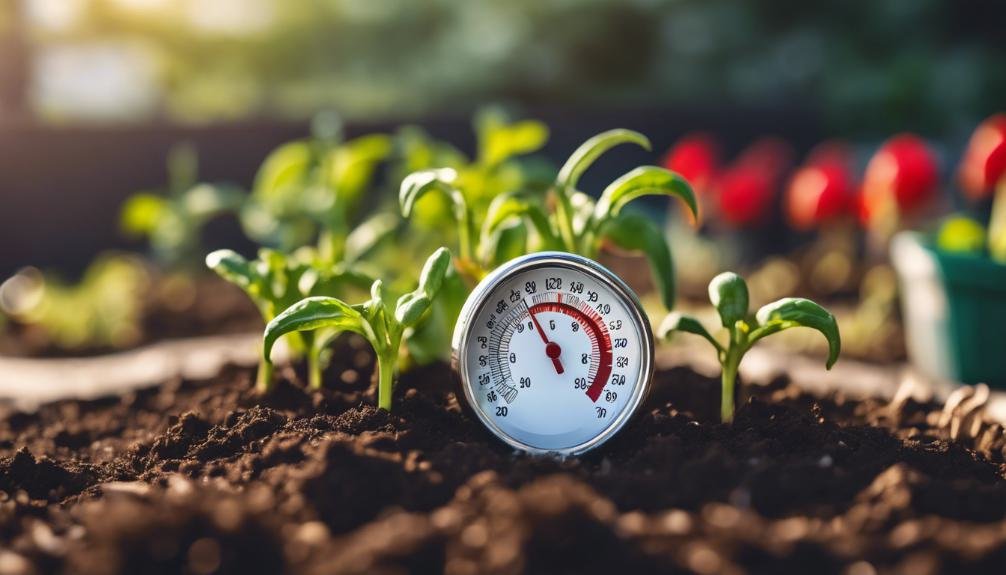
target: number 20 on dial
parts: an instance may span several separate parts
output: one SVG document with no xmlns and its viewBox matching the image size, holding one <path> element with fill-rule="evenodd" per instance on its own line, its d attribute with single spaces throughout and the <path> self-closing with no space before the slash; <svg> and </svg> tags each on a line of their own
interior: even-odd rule
<svg viewBox="0 0 1006 575">
<path fill-rule="evenodd" d="M 613 273 L 590 259 L 562 252 L 541 252 L 512 260 L 491 273 L 473 290 L 462 311 L 453 336 L 453 362 L 469 405 L 490 431 L 513 447 L 536 453 L 578 454 L 600 445 L 620 430 L 641 404 L 651 381 L 653 365 L 653 343 L 650 327 L 633 292 Z"/>
</svg>

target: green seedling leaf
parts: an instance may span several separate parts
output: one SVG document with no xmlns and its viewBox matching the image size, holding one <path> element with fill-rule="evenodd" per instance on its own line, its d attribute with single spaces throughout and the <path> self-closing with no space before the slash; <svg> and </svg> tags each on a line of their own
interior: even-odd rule
<svg viewBox="0 0 1006 575">
<path fill-rule="evenodd" d="M 371 134 L 351 140 L 331 152 L 329 183 L 335 189 L 340 201 L 354 206 L 371 181 L 376 170 L 380 163 L 389 156 L 393 148 L 393 141 L 389 136 L 381 134 Z"/>
<path fill-rule="evenodd" d="M 507 125 L 493 121 L 484 127 L 480 149 L 482 162 L 488 166 L 495 166 L 515 156 L 526 154 L 539 150 L 546 142 L 549 134 L 547 126 L 540 122 L 528 120 Z"/>
<path fill-rule="evenodd" d="M 761 307 L 756 314 L 758 327 L 751 332 L 749 342 L 753 343 L 763 337 L 794 327 L 807 327 L 815 329 L 820 332 L 826 337 L 829 347 L 829 355 L 825 366 L 830 369 L 837 360 L 840 352 L 841 343 L 838 325 L 833 315 L 815 302 L 802 298 L 784 298 Z"/>
<path fill-rule="evenodd" d="M 662 195 L 681 199 L 697 219 L 698 215 L 697 200 L 688 182 L 680 175 L 660 167 L 652 166 L 642 166 L 634 169 L 620 177 L 607 186 L 600 196 L 595 209 L 594 217 L 596 221 L 602 222 L 608 218 L 618 216 L 624 206 L 635 199 L 647 195 Z"/>
<path fill-rule="evenodd" d="M 208 254 L 205 261 L 208 268 L 212 270 L 224 279 L 248 291 L 252 284 L 261 278 L 259 271 L 255 269 L 254 265 L 239 254 L 229 249 L 221 249 Z"/>
<path fill-rule="evenodd" d="M 651 149 L 650 141 L 643 135 L 635 131 L 623 129 L 614 129 L 599 134 L 589 139 L 574 151 L 560 170 L 557 181 L 560 186 L 571 188 L 575 188 L 581 176 L 594 161 L 610 149 L 620 144 L 633 143 L 647 150 Z"/>
<path fill-rule="evenodd" d="M 421 291 L 431 298 L 434 297 L 442 285 L 451 263 L 451 255 L 449 249 L 442 247 L 436 250 L 426 261 L 420 275 L 417 291 Z"/>
<path fill-rule="evenodd" d="M 284 198 L 290 189 L 299 189 L 307 177 L 313 161 L 313 154 L 309 143 L 302 141 L 296 141 L 282 145 L 269 154 L 257 173 L 253 188 L 253 193 L 259 200 L 271 205 L 274 209 L 286 202 Z"/>
<path fill-rule="evenodd" d="M 394 213 L 381 213 L 366 220 L 358 226 L 346 237 L 344 254 L 343 258 L 346 264 L 351 264 L 369 255 L 385 240 L 391 237 L 401 224 L 401 219 Z"/>
<path fill-rule="evenodd" d="M 483 236 L 487 237 L 495 233 L 503 226 L 512 223 L 513 219 L 520 218 L 525 220 L 538 232 L 546 246 L 553 245 L 557 242 L 557 235 L 553 230 L 544 209 L 536 202 L 519 194 L 505 194 L 495 198 L 489 207 L 483 227 Z"/>
<path fill-rule="evenodd" d="M 441 168 L 439 169 L 424 170 L 410 174 L 404 179 L 401 185 L 399 197 L 400 206 L 403 217 L 409 218 L 416 201 L 425 194 L 432 191 L 439 191 L 455 201 L 459 198 L 463 205 L 464 200 L 460 193 L 454 188 L 453 184 L 457 178 L 457 171 L 451 168 Z"/>
<path fill-rule="evenodd" d="M 658 328 L 658 337 L 665 340 L 675 332 L 683 332 L 701 336 L 711 343 L 718 351 L 723 352 L 721 344 L 715 339 L 697 319 L 679 312 L 671 312 L 665 318 Z"/>
<path fill-rule="evenodd" d="M 487 262 L 495 266 L 526 254 L 529 250 L 529 240 L 527 227 L 521 220 L 516 220 L 507 225 L 499 226 L 495 232 L 481 238 L 479 255 L 480 261 Z"/>
<path fill-rule="evenodd" d="M 370 334 L 363 317 L 355 308 L 336 298 L 320 296 L 306 298 L 294 304 L 279 314 L 266 326 L 263 336 L 263 358 L 269 359 L 275 343 L 280 337 L 293 332 L 306 331 L 325 328 L 341 331 L 351 331 L 369 338 Z"/>
<path fill-rule="evenodd" d="M 182 207 L 187 219 L 207 219 L 225 212 L 238 210 L 244 201 L 245 197 L 243 192 L 237 188 L 231 186 L 207 184 L 203 183 L 195 186 L 186 191 L 182 197 Z"/>
<path fill-rule="evenodd" d="M 395 317 L 396 321 L 404 327 L 410 327 L 416 324 L 426 310 L 430 308 L 432 299 L 423 292 L 414 292 L 400 297 L 396 305 Z"/>
<path fill-rule="evenodd" d="M 610 219 L 602 225 L 601 237 L 606 238 L 622 249 L 641 252 L 645 255 L 650 266 L 652 276 L 663 305 L 668 309 L 673 308 L 675 300 L 675 275 L 672 255 L 663 231 L 658 225 L 645 215 L 624 213 L 616 219 Z"/>
<path fill-rule="evenodd" d="M 937 236 L 937 245 L 941 250 L 951 252 L 980 253 L 984 250 L 986 243 L 986 235 L 985 230 L 980 223 L 971 218 L 963 216 L 955 216 L 946 220 L 941 226 Z"/>
<path fill-rule="evenodd" d="M 724 326 L 732 329 L 738 321 L 744 320 L 748 314 L 749 298 L 748 289 L 745 281 L 738 275 L 732 272 L 724 272 L 714 277 L 710 283 L 708 290 L 710 301 L 717 310 Z"/>
<path fill-rule="evenodd" d="M 135 236 L 148 235 L 156 229 L 168 208 L 168 203 L 166 199 L 156 194 L 148 192 L 142 192 L 132 195 L 126 202 L 121 212 L 120 225 L 126 233 Z"/>
</svg>

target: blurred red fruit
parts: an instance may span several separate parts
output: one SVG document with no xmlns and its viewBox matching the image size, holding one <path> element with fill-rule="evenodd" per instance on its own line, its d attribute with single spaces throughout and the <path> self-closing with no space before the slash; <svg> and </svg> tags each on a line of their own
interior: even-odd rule
<svg viewBox="0 0 1006 575">
<path fill-rule="evenodd" d="M 762 138 L 753 143 L 740 154 L 735 162 L 717 178 L 715 185 L 718 195 L 719 212 L 723 221 L 735 227 L 748 227 L 765 223 L 770 213 L 772 201 L 784 173 L 790 164 L 792 156 L 792 151 L 788 144 L 777 138 Z"/>
<path fill-rule="evenodd" d="M 1003 177 L 1006 170 L 1006 114 L 997 114 L 988 118 L 977 127 L 970 139 L 959 170 L 960 184 L 969 198 L 977 200 L 991 195 L 997 184 Z"/>
<path fill-rule="evenodd" d="M 737 165 L 722 174 L 717 181 L 719 212 L 724 221 L 736 227 L 745 227 L 763 223 L 767 218 L 773 194 L 772 182 L 767 173 L 750 165 Z"/>
<path fill-rule="evenodd" d="M 816 148 L 809 156 L 807 162 L 796 171 L 790 180 L 786 193 L 785 202 L 786 215 L 791 226 L 800 230 L 809 230 L 825 222 L 834 220 L 849 212 L 853 204 L 853 179 L 850 169 L 851 159 L 848 151 L 843 144 L 827 143 Z"/>
<path fill-rule="evenodd" d="M 698 194 L 705 194 L 718 168 L 718 149 L 714 139 L 709 134 L 697 133 L 688 135 L 682 138 L 669 150 L 664 159 L 664 167 L 683 176 L 692 186 L 694 191 Z"/>
<path fill-rule="evenodd" d="M 789 144 L 781 139 L 773 137 L 765 137 L 754 142 L 743 151 L 735 162 L 736 166 L 746 166 L 759 170 L 773 183 L 779 183 L 787 169 L 791 166 L 793 159 L 793 151 Z"/>
<path fill-rule="evenodd" d="M 888 198 L 893 198 L 899 211 L 903 213 L 912 213 L 925 205 L 935 192 L 938 176 L 936 157 L 924 140 L 912 134 L 900 134 L 886 141 L 868 163 L 863 184 L 863 206 L 870 219 Z"/>
</svg>

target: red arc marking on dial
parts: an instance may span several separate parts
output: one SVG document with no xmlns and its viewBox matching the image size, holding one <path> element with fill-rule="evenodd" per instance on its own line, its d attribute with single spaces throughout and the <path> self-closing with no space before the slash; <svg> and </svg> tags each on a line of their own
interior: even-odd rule
<svg viewBox="0 0 1006 575">
<path fill-rule="evenodd" d="M 545 349 L 546 355 L 550 358 L 557 373 L 558 374 L 564 374 L 564 369 L 560 360 L 561 350 L 560 346 L 556 343 L 549 340 L 538 321 L 534 312 L 533 313 L 529 307 L 528 311 L 532 321 L 538 333 L 545 344 Z"/>
<path fill-rule="evenodd" d="M 533 322 L 538 328 L 543 340 L 547 341 L 534 315 L 544 311 L 558 312 L 571 317 L 583 326 L 590 334 L 591 339 L 596 342 L 598 353 L 598 368 L 594 379 L 586 391 L 586 395 L 594 402 L 598 400 L 612 372 L 613 355 L 609 335 L 603 324 L 603 320 L 595 313 L 587 313 L 570 305 L 552 302 L 533 305 L 528 310 Z M 556 360 L 560 351 L 557 343 L 551 342 L 556 348 Z M 546 353 L 549 353 L 548 347 L 549 343 L 546 343 Z"/>
</svg>

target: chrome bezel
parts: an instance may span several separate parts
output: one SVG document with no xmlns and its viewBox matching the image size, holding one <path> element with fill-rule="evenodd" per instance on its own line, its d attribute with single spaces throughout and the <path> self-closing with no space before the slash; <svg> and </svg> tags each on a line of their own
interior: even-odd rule
<svg viewBox="0 0 1006 575">
<path fill-rule="evenodd" d="M 617 275 L 593 260 L 571 253 L 550 251 L 531 254 L 516 258 L 500 266 L 488 275 L 475 287 L 463 306 L 452 337 L 452 367 L 462 389 L 465 400 L 482 423 L 497 437 L 514 448 L 537 454 L 548 454 L 564 456 L 578 455 L 599 446 L 619 432 L 633 418 L 649 392 L 654 368 L 654 343 L 650 324 L 636 295 Z M 641 364 L 638 377 L 629 401 L 624 409 L 602 432 L 586 442 L 561 450 L 544 449 L 522 442 L 503 431 L 480 407 L 475 397 L 475 390 L 470 380 L 466 363 L 461 359 L 468 344 L 471 332 L 469 325 L 473 318 L 478 316 L 496 285 L 505 279 L 516 274 L 544 267 L 559 267 L 582 272 L 609 287 L 614 294 L 622 300 L 632 317 L 641 346 Z"/>
</svg>

